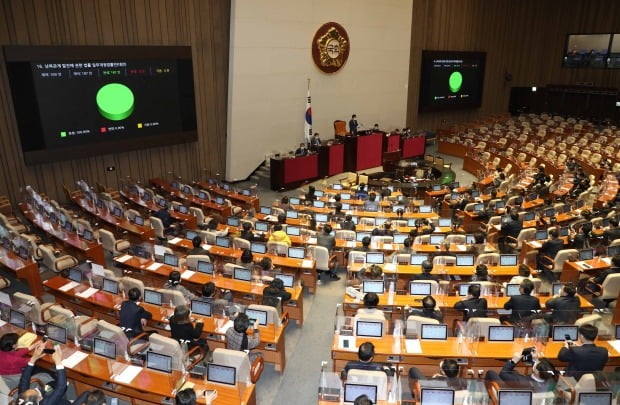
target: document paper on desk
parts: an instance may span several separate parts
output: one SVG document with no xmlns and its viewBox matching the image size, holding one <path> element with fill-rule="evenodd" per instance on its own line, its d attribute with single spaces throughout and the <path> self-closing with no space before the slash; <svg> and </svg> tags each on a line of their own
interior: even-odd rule
<svg viewBox="0 0 620 405">
<path fill-rule="evenodd" d="M 67 368 L 72 368 L 74 367 L 83 360 L 89 356 L 87 355 L 89 354 L 78 351 L 77 351 L 62 361 L 62 365 Z"/>
<path fill-rule="evenodd" d="M 313 266 L 313 261 L 311 260 L 304 259 L 302 263 L 302 267 L 305 268 L 312 268 Z"/>
<path fill-rule="evenodd" d="M 467 246 L 465 245 L 456 245 L 457 250 L 463 252 L 467 250 Z"/>
<path fill-rule="evenodd" d="M 417 339 L 407 339 L 405 340 L 405 344 L 406 352 L 409 353 L 422 353 L 421 345 L 419 340 Z"/>
<path fill-rule="evenodd" d="M 120 374 L 113 377 L 114 380 L 120 383 L 128 384 L 139 374 L 142 369 L 141 367 L 134 366 L 132 365 L 128 365 Z"/>
<path fill-rule="evenodd" d="M 616 352 L 620 353 L 620 340 L 610 340 L 609 342 L 608 340 L 609 345 L 613 347 Z"/>
<path fill-rule="evenodd" d="M 95 293 L 99 291 L 97 288 L 91 287 L 86 290 L 79 293 L 76 293 L 76 296 L 78 296 L 82 298 L 88 298 L 95 294 Z"/>
<path fill-rule="evenodd" d="M 168 242 L 172 244 L 176 244 L 182 241 L 182 239 L 180 238 L 177 237 L 170 239 Z"/>
<path fill-rule="evenodd" d="M 187 280 L 191 278 L 195 273 L 195 272 L 190 270 L 186 270 L 182 273 L 181 277 L 182 279 Z"/>
<path fill-rule="evenodd" d="M 227 330 L 231 327 L 233 327 L 234 323 L 232 320 L 228 320 L 226 323 L 221 326 L 222 327 L 217 328 L 217 332 L 222 333 L 226 333 Z"/>
<path fill-rule="evenodd" d="M 65 292 L 66 292 L 78 286 L 80 284 L 74 281 L 71 281 L 67 283 L 59 288 L 60 291 Z"/>
<path fill-rule="evenodd" d="M 115 261 L 122 263 L 124 263 L 130 259 L 131 259 L 132 256 L 130 255 L 122 255 L 115 259 Z"/>
<path fill-rule="evenodd" d="M 160 263 L 154 262 L 146 268 L 147 270 L 151 271 L 155 271 L 161 267 L 163 265 Z"/>
</svg>

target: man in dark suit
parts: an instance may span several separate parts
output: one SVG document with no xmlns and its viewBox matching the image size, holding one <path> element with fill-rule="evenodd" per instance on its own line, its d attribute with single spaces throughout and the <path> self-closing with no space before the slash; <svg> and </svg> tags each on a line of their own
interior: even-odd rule
<svg viewBox="0 0 620 405">
<path fill-rule="evenodd" d="M 193 248 L 187 252 L 187 255 L 209 255 L 209 252 L 202 247 L 202 238 L 199 236 L 195 236 L 192 240 L 192 242 Z"/>
<path fill-rule="evenodd" d="M 604 242 L 608 244 L 617 239 L 620 239 L 620 230 L 619 223 L 618 219 L 614 217 L 610 219 L 610 225 L 609 229 L 608 229 L 603 232 L 603 236 Z"/>
<path fill-rule="evenodd" d="M 306 156 L 308 153 L 309 152 L 307 148 L 306 147 L 305 143 L 301 143 L 299 147 L 300 148 L 297 148 L 295 152 L 295 156 Z"/>
<path fill-rule="evenodd" d="M 332 233 L 332 228 L 330 224 L 325 224 L 321 232 L 317 232 L 317 245 L 324 247 L 328 250 L 328 255 L 331 255 L 332 251 L 336 244 L 335 237 Z M 330 278 L 335 280 L 339 280 L 340 278 L 333 269 L 326 272 Z M 317 273 L 321 274 L 322 272 L 317 270 Z"/>
<path fill-rule="evenodd" d="M 424 260 L 421 265 L 421 267 L 422 273 L 412 275 L 411 280 L 433 280 L 439 282 L 439 280 L 436 276 L 431 274 L 431 273 L 433 269 L 433 264 L 432 262 L 428 260 Z"/>
<path fill-rule="evenodd" d="M 340 228 L 343 230 L 350 230 L 355 231 L 356 229 L 356 224 L 354 223 L 352 215 L 348 214 L 344 217 L 344 221 L 340 224 Z"/>
<path fill-rule="evenodd" d="M 373 371 L 384 371 L 388 377 L 393 376 L 394 372 L 388 365 L 383 363 L 373 362 L 375 351 L 374 345 L 369 342 L 363 342 L 358 349 L 358 357 L 359 361 L 354 361 L 348 362 L 342 372 L 342 379 L 345 380 L 349 370 L 354 369 Z"/>
<path fill-rule="evenodd" d="M 549 231 L 549 239 L 543 243 L 537 255 L 538 269 L 544 269 L 542 276 L 549 281 L 555 281 L 555 276 L 553 272 L 545 267 L 546 262 L 544 256 L 554 260 L 558 252 L 564 248 L 564 241 L 558 237 L 558 232 L 555 228 Z"/>
<path fill-rule="evenodd" d="M 530 376 L 522 374 L 515 370 L 515 366 L 523 359 L 522 351 L 518 351 L 513 354 L 513 358 L 507 361 L 498 375 L 496 371 L 491 370 L 487 372 L 485 379 L 491 381 L 502 381 L 510 383 L 511 386 L 522 388 L 530 389 L 535 392 L 546 392 L 554 389 L 559 374 L 549 360 L 544 358 L 536 360 L 532 368 L 532 372 Z"/>
<path fill-rule="evenodd" d="M 422 308 L 415 308 L 409 309 L 409 316 L 419 316 L 427 318 L 434 319 L 440 322 L 443 322 L 443 314 L 440 310 L 436 309 L 436 300 L 430 295 L 426 295 L 422 300 Z"/>
<path fill-rule="evenodd" d="M 55 346 L 55 350 L 52 356 L 55 366 L 57 374 L 54 391 L 41 393 L 38 389 L 29 389 L 30 381 L 36 361 L 44 355 L 45 343 L 39 342 L 36 346 L 30 361 L 23 371 L 20 380 L 18 388 L 19 397 L 18 404 L 57 405 L 71 404 L 66 399 L 65 395 L 67 387 L 67 378 L 66 371 L 62 363 L 62 350 L 60 345 Z"/>
<path fill-rule="evenodd" d="M 571 283 L 568 283 L 562 289 L 560 295 L 548 300 L 545 305 L 547 309 L 551 309 L 553 311 L 551 314 L 547 314 L 546 318 L 550 323 L 573 324 L 580 314 L 580 303 L 579 298 L 575 296 L 576 292 L 575 286 Z"/>
<path fill-rule="evenodd" d="M 519 219 L 518 212 L 514 209 L 510 214 L 510 219 L 506 222 L 501 224 L 501 228 L 500 235 L 505 237 L 509 236 L 517 240 L 519 234 L 523 228 L 523 224 Z"/>
<path fill-rule="evenodd" d="M 318 151 L 318 150 L 321 145 L 321 140 L 319 134 L 320 133 L 314 133 L 314 134 L 310 141 L 310 150 L 314 151 L 314 152 Z"/>
<path fill-rule="evenodd" d="M 519 288 L 520 294 L 511 297 L 504 305 L 504 309 L 511 309 L 512 311 L 509 320 L 513 323 L 517 323 L 530 318 L 535 313 L 534 311 L 540 310 L 540 303 L 538 298 L 530 295 L 533 290 L 534 286 L 532 281 L 528 279 L 524 279 L 521 283 Z"/>
<path fill-rule="evenodd" d="M 148 320 L 152 319 L 152 314 L 137 303 L 141 296 L 140 289 L 133 287 L 128 292 L 128 300 L 123 302 L 122 302 L 119 315 L 121 328 L 123 328 L 126 334 L 130 339 L 143 332 L 143 328 Z"/>
<path fill-rule="evenodd" d="M 349 122 L 349 132 L 353 135 L 357 135 L 358 125 L 358 123 L 356 119 L 356 114 L 353 114 L 351 119 Z"/>
<path fill-rule="evenodd" d="M 468 288 L 468 295 L 466 299 L 455 303 L 454 309 L 461 310 L 463 311 L 463 320 L 466 321 L 473 317 L 487 317 L 487 302 L 485 298 L 480 298 L 481 288 L 479 284 L 471 284 Z"/>
<path fill-rule="evenodd" d="M 579 327 L 579 333 L 578 333 L 580 345 L 575 344 L 567 341 L 558 354 L 558 360 L 568 363 L 565 375 L 573 377 L 577 380 L 584 374 L 602 370 L 606 363 L 609 355 L 607 349 L 597 346 L 593 343 L 598 334 L 598 328 L 590 324 L 586 324 Z"/>
<path fill-rule="evenodd" d="M 440 372 L 432 376 L 431 379 L 446 381 L 447 386 L 456 390 L 461 390 L 467 388 L 467 380 L 459 377 L 460 369 L 456 360 L 452 359 L 445 359 L 440 362 Z M 415 366 L 410 368 L 409 373 L 409 380 L 424 380 L 429 379 Z"/>
</svg>

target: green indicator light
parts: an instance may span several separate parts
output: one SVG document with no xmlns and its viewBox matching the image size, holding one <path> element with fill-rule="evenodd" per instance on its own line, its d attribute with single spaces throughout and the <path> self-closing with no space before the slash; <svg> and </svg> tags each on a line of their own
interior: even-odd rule
<svg viewBox="0 0 620 405">
<path fill-rule="evenodd" d="M 462 75 L 460 72 L 456 71 L 450 75 L 449 80 L 449 87 L 451 92 L 455 93 L 459 91 L 462 85 L 463 79 Z"/>
<path fill-rule="evenodd" d="M 60 133 L 60 137 L 63 138 L 64 138 L 68 135 L 67 134 L 65 131 L 61 131 Z"/>
<path fill-rule="evenodd" d="M 120 83 L 110 83 L 100 88 L 96 96 L 96 101 L 99 112 L 103 117 L 113 121 L 119 121 L 125 119 L 131 115 L 134 109 L 134 95 L 130 88 Z"/>
</svg>

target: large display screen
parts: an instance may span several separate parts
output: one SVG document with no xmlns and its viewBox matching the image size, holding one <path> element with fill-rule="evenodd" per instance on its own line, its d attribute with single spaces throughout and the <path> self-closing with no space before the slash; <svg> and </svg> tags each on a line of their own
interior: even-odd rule
<svg viewBox="0 0 620 405">
<path fill-rule="evenodd" d="M 5 47 L 4 52 L 21 143 L 26 164 L 31 164 L 62 160 L 193 141 L 197 139 L 191 47 L 72 47 Z"/>
<path fill-rule="evenodd" d="M 419 104 L 418 108 L 419 112 L 440 111 L 469 108 L 477 108 L 481 106 L 486 54 L 482 52 L 436 51 L 422 50 Z"/>
</svg>

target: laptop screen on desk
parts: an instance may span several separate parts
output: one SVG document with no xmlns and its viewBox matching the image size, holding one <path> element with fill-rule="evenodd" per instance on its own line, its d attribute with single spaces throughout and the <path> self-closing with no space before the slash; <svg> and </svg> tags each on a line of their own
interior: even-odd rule
<svg viewBox="0 0 620 405">
<path fill-rule="evenodd" d="M 324 208 L 325 206 L 325 202 L 323 201 L 318 200 L 314 200 L 313 203 L 313 207 L 318 208 Z"/>
<path fill-rule="evenodd" d="M 441 191 L 442 187 L 440 184 L 436 184 L 432 186 L 432 191 Z"/>
<path fill-rule="evenodd" d="M 115 280 L 107 278 L 103 278 L 102 285 L 102 290 L 109 293 L 114 294 L 118 294 L 119 287 L 119 283 Z"/>
<path fill-rule="evenodd" d="M 411 255 L 410 264 L 413 265 L 421 265 L 423 261 L 428 260 L 428 255 L 422 254 L 413 254 Z"/>
<path fill-rule="evenodd" d="M 286 213 L 286 218 L 297 219 L 298 217 L 298 212 L 293 210 L 287 210 Z"/>
<path fill-rule="evenodd" d="M 397 233 L 393 235 L 393 242 L 396 244 L 400 244 L 404 243 L 404 240 L 408 238 L 409 235 L 404 233 Z"/>
<path fill-rule="evenodd" d="M 81 282 L 83 278 L 83 274 L 81 270 L 77 268 L 71 268 L 69 272 L 68 278 L 75 282 L 80 283 Z"/>
<path fill-rule="evenodd" d="M 612 392 L 581 392 L 579 394 L 578 405 L 612 405 Z"/>
<path fill-rule="evenodd" d="M 201 273 L 213 275 L 213 263 L 204 261 L 197 261 L 197 271 Z"/>
<path fill-rule="evenodd" d="M 207 381 L 229 385 L 236 385 L 236 368 L 218 364 L 214 363 L 207 363 Z"/>
<path fill-rule="evenodd" d="M 210 316 L 212 315 L 211 304 L 212 303 L 204 301 L 198 300 L 191 300 L 191 311 L 196 314 L 204 316 Z"/>
<path fill-rule="evenodd" d="M 252 277 L 252 273 L 250 270 L 243 267 L 234 267 L 233 272 L 233 277 L 235 280 L 246 281 L 251 281 Z"/>
<path fill-rule="evenodd" d="M 267 250 L 266 245 L 265 243 L 252 242 L 250 246 L 250 249 L 252 253 L 265 254 Z"/>
<path fill-rule="evenodd" d="M 498 405 L 532 405 L 532 391 L 516 390 L 500 390 L 498 393 Z"/>
<path fill-rule="evenodd" d="M 421 336 L 420 334 L 421 339 L 438 340 L 446 340 L 448 335 L 448 330 L 447 325 L 443 324 L 422 324 L 421 327 Z"/>
<path fill-rule="evenodd" d="M 159 306 L 163 305 L 162 304 L 163 295 L 161 292 L 148 289 L 144 289 L 144 302 L 147 303 Z"/>
<path fill-rule="evenodd" d="M 229 226 L 238 227 L 240 223 L 240 219 L 237 217 L 232 217 L 232 216 L 227 218 L 227 225 Z"/>
<path fill-rule="evenodd" d="M 520 290 L 519 292 L 520 284 L 512 283 L 514 284 L 507 284 L 506 287 L 505 292 L 506 290 L 506 296 L 510 297 L 520 295 Z"/>
<path fill-rule="evenodd" d="M 432 211 L 432 206 L 430 205 L 421 205 L 419 208 L 419 213 L 431 213 Z"/>
<path fill-rule="evenodd" d="M 328 215 L 326 214 L 316 214 L 315 217 L 315 221 L 318 223 L 323 223 L 328 222 Z"/>
<path fill-rule="evenodd" d="M 615 325 L 615 339 L 620 339 L 620 325 Z"/>
<path fill-rule="evenodd" d="M 563 283 L 553 283 L 552 286 L 552 296 L 555 295 L 560 295 L 564 285 Z"/>
<path fill-rule="evenodd" d="M 67 332 L 65 328 L 59 326 L 52 323 L 48 323 L 47 326 L 46 334 L 49 339 L 60 344 L 66 344 L 67 340 Z"/>
<path fill-rule="evenodd" d="M 514 341 L 514 326 L 489 326 L 488 341 L 499 341 L 501 342 Z"/>
<path fill-rule="evenodd" d="M 580 261 L 591 260 L 593 259 L 593 249 L 583 249 L 579 251 L 579 259 Z"/>
<path fill-rule="evenodd" d="M 288 257 L 298 259 L 304 259 L 305 255 L 305 249 L 302 247 L 288 247 Z"/>
<path fill-rule="evenodd" d="M 290 226 L 290 225 L 286 227 L 286 234 L 292 236 L 300 236 L 300 227 L 294 226 Z"/>
<path fill-rule="evenodd" d="M 454 400 L 455 392 L 451 389 L 427 388 L 421 388 L 421 405 L 454 405 Z"/>
<path fill-rule="evenodd" d="M 537 230 L 535 234 L 535 239 L 538 240 L 544 240 L 548 238 L 548 234 L 547 230 Z"/>
<path fill-rule="evenodd" d="M 439 245 L 444 242 L 445 238 L 445 235 L 430 235 L 430 244 L 433 245 Z"/>
<path fill-rule="evenodd" d="M 271 207 L 267 206 L 261 206 L 260 209 L 260 213 L 266 215 L 270 215 L 271 213 Z"/>
<path fill-rule="evenodd" d="M 558 235 L 561 237 L 565 237 L 569 236 L 570 232 L 570 227 L 566 226 L 562 227 L 561 226 L 558 230 Z"/>
<path fill-rule="evenodd" d="M 149 369 L 160 371 L 167 373 L 171 373 L 172 369 L 172 358 L 171 356 L 158 353 L 151 351 L 147 351 L 146 366 Z"/>
<path fill-rule="evenodd" d="M 473 266 L 474 264 L 475 259 L 474 255 L 457 255 L 456 258 L 456 265 L 459 266 Z"/>
<path fill-rule="evenodd" d="M 93 234 L 90 230 L 86 229 L 85 228 L 82 235 L 84 239 L 90 242 L 94 241 L 93 240 Z"/>
<path fill-rule="evenodd" d="M 207 194 L 203 191 L 199 191 L 198 196 L 199 199 L 203 200 L 207 200 L 208 198 Z"/>
<path fill-rule="evenodd" d="M 198 233 L 198 232 L 190 230 L 186 230 L 185 235 L 185 239 L 192 240 L 197 236 L 201 236 Z"/>
<path fill-rule="evenodd" d="M 620 245 L 615 245 L 617 246 L 609 246 L 607 249 L 607 256 L 612 257 L 616 255 L 620 254 Z"/>
<path fill-rule="evenodd" d="M 178 212 L 182 214 L 187 214 L 188 212 L 188 207 L 184 205 L 179 205 L 178 208 Z"/>
<path fill-rule="evenodd" d="M 371 403 L 376 404 L 377 402 L 377 386 L 375 385 L 358 384 L 346 383 L 344 387 L 344 403 L 354 403 L 357 398 L 365 394 L 371 402 Z"/>
<path fill-rule="evenodd" d="M 556 212 L 554 208 L 549 208 L 544 211 L 544 216 L 547 217 L 552 217 L 556 215 Z"/>
<path fill-rule="evenodd" d="M 96 337 L 95 336 L 93 346 L 93 353 L 110 359 L 115 360 L 116 358 L 116 343 Z"/>
<path fill-rule="evenodd" d="M 358 320 L 356 323 L 356 335 L 363 337 L 370 337 L 381 338 L 383 335 L 383 321 L 376 321 L 378 322 L 370 321 L 366 321 Z"/>
<path fill-rule="evenodd" d="M 438 222 L 438 226 L 441 227 L 450 227 L 452 226 L 452 222 L 451 218 L 439 218 Z"/>
<path fill-rule="evenodd" d="M 260 221 L 255 223 L 255 229 L 260 232 L 267 232 L 269 228 L 269 224 L 266 222 L 260 222 Z"/>
<path fill-rule="evenodd" d="M 383 264 L 384 262 L 384 254 L 381 252 L 367 252 L 366 255 L 366 262 L 369 264 Z"/>
<path fill-rule="evenodd" d="M 282 280 L 283 283 L 285 288 L 293 288 L 294 284 L 294 275 L 290 274 L 280 273 L 276 273 L 273 278 Z"/>
<path fill-rule="evenodd" d="M 500 256 L 500 266 L 516 266 L 517 264 L 517 255 L 509 254 L 503 254 L 501 255 Z"/>
<path fill-rule="evenodd" d="M 296 197 L 292 197 L 288 199 L 291 205 L 300 205 L 300 199 Z"/>
<path fill-rule="evenodd" d="M 215 203 L 219 205 L 224 205 L 225 203 L 225 199 L 223 197 L 219 197 L 219 196 L 215 198 Z"/>
<path fill-rule="evenodd" d="M 227 237 L 216 236 L 216 246 L 226 248 L 230 247 L 230 239 Z"/>
<path fill-rule="evenodd" d="M 343 189 L 343 185 L 339 183 L 335 183 L 332 185 L 332 189 L 335 190 L 341 190 Z"/>
<path fill-rule="evenodd" d="M 356 240 L 357 242 L 361 242 L 363 238 L 372 236 L 370 232 L 357 232 L 356 235 Z"/>
<path fill-rule="evenodd" d="M 164 264 L 174 267 L 178 267 L 179 263 L 179 259 L 176 255 L 168 253 L 164 253 Z"/>
<path fill-rule="evenodd" d="M 426 296 L 431 294 L 431 289 L 432 283 L 428 282 L 415 282 L 411 281 L 409 287 L 409 291 L 410 295 L 413 295 Z"/>
<path fill-rule="evenodd" d="M 504 208 L 506 203 L 502 200 L 500 200 L 495 202 L 495 207 L 496 209 L 500 209 Z"/>
<path fill-rule="evenodd" d="M 472 283 L 470 284 L 460 284 L 459 287 L 459 296 L 467 296 L 468 294 L 468 290 L 471 285 L 476 285 L 480 286 L 480 284 Z"/>
<path fill-rule="evenodd" d="M 266 326 L 267 324 L 268 316 L 267 311 L 252 309 L 246 309 L 245 313 L 248 317 L 250 320 L 250 324 L 253 325 L 255 319 L 258 321 L 259 325 Z"/>
<path fill-rule="evenodd" d="M 528 212 L 523 215 L 523 221 L 531 221 L 535 219 L 535 212 Z"/>
<path fill-rule="evenodd" d="M 570 340 L 576 341 L 578 337 L 578 326 L 570 325 L 553 325 L 553 341 L 565 341 L 566 335 L 570 335 Z"/>
<path fill-rule="evenodd" d="M 25 329 L 26 318 L 24 313 L 11 309 L 10 308 L 9 323 L 12 325 L 22 329 Z"/>
<path fill-rule="evenodd" d="M 384 284 L 383 280 L 367 280 L 363 281 L 363 286 L 362 291 L 364 294 L 369 293 L 383 294 L 384 292 Z"/>
</svg>

